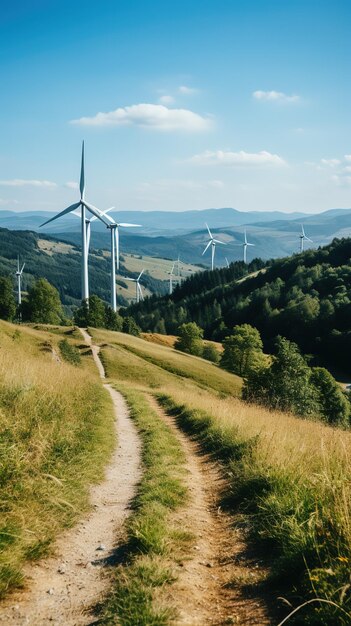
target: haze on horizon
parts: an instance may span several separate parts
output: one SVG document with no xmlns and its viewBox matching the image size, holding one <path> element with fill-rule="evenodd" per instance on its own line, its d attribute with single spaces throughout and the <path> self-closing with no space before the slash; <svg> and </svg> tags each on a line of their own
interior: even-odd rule
<svg viewBox="0 0 351 626">
<path fill-rule="evenodd" d="M 3 6 L 0 18 L 0 72 L 2 77 L 0 171 L 0 210 L 60 210 L 76 199 L 82 137 L 86 142 L 87 189 L 92 202 L 103 209 L 112 204 L 123 210 L 186 210 L 225 207 L 247 210 L 268 210 L 318 212 L 333 208 L 351 207 L 351 146 L 348 108 L 351 92 L 348 55 L 351 6 L 347 0 L 292 0 L 289 4 L 271 0 L 216 0 L 169 3 L 131 0 L 127 3 L 105 0 L 100 2 L 57 0 L 20 0 L 13 5 Z"/>
</svg>

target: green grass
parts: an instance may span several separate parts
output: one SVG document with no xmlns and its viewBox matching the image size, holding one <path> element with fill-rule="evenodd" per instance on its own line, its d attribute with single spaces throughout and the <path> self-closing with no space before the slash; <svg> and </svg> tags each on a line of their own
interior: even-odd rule
<svg viewBox="0 0 351 626">
<path fill-rule="evenodd" d="M 118 348 L 120 354 L 121 349 L 125 350 L 143 360 L 146 374 L 142 373 L 144 384 L 148 385 L 150 380 L 153 385 L 156 378 L 156 384 L 160 385 L 162 380 L 169 381 L 171 377 L 165 377 L 163 373 L 169 373 L 173 379 L 177 377 L 182 380 L 186 379 L 205 389 L 210 389 L 220 394 L 239 396 L 242 384 L 242 380 L 238 377 L 201 358 L 191 356 L 177 351 L 170 347 L 160 345 L 121 333 L 91 329 L 94 340 L 101 344 L 108 344 L 109 349 Z M 113 354 L 110 354 L 109 362 L 111 370 L 111 376 L 115 376 L 118 365 Z M 130 360 L 131 365 L 136 362 L 131 355 Z M 122 374 L 126 380 L 128 373 Z M 153 368 L 147 367 L 147 364 L 152 364 Z M 158 374 L 155 368 L 159 368 Z"/>
<path fill-rule="evenodd" d="M 68 342 L 67 339 L 61 339 L 58 344 L 62 358 L 73 365 L 77 366 L 81 364 L 81 358 L 80 353 L 77 347 Z"/>
<path fill-rule="evenodd" d="M 174 615 L 172 607 L 166 606 L 160 601 L 159 590 L 174 581 L 174 563 L 190 540 L 190 536 L 183 532 L 181 540 L 179 533 L 172 523 L 172 513 L 187 502 L 187 490 L 184 483 L 184 453 L 178 440 L 165 423 L 151 407 L 144 394 L 137 391 L 131 391 L 129 386 L 119 384 L 115 387 L 124 394 L 129 405 L 132 418 L 135 422 L 142 439 L 143 476 L 133 506 L 133 512 L 127 524 L 128 535 L 126 548 L 127 562 L 116 567 L 114 588 L 104 608 L 101 624 L 118 624 L 122 626 L 167 626 Z"/>
<path fill-rule="evenodd" d="M 346 498 L 350 497 L 346 485 L 345 469 L 336 463 L 334 468 L 330 468 L 330 475 L 315 476 L 308 477 L 304 471 L 293 470 L 288 464 L 280 466 L 270 462 L 269 456 L 262 457 L 259 445 L 259 436 L 244 436 L 235 424 L 219 422 L 216 417 L 200 409 L 191 409 L 185 405 L 179 405 L 167 395 L 159 395 L 159 401 L 167 412 L 175 416 L 181 428 L 195 436 L 204 448 L 222 462 L 230 488 L 223 503 L 231 512 L 240 512 L 255 551 L 260 550 L 270 565 L 270 589 L 287 597 L 295 606 L 309 599 L 318 597 L 336 604 L 314 603 L 306 606 L 288 623 L 327 626 L 331 624 L 347 625 L 351 623 L 350 566 L 351 560 L 350 529 Z"/>
<path fill-rule="evenodd" d="M 104 466 L 115 445 L 114 412 L 110 398 L 98 379 L 87 367 L 77 368 L 68 363 L 53 360 L 50 346 L 57 346 L 58 336 L 26 327 L 19 328 L 1 321 L 0 326 L 0 575 L 0 596 L 4 595 L 10 588 L 23 582 L 22 572 L 23 564 L 41 557 L 48 552 L 54 539 L 63 528 L 72 526 L 89 506 L 89 485 L 102 479 Z"/>
</svg>

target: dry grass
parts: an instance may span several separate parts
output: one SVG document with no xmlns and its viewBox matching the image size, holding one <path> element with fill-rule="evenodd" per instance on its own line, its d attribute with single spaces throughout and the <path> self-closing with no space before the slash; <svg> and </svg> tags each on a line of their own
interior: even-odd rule
<svg viewBox="0 0 351 626">
<path fill-rule="evenodd" d="M 55 536 L 62 528 L 72 525 L 88 505 L 88 485 L 102 478 L 104 465 L 114 445 L 113 413 L 109 397 L 102 388 L 97 376 L 89 372 L 90 367 L 76 367 L 57 358 L 60 336 L 57 332 L 50 334 L 27 327 L 17 327 L 1 321 L 0 326 L 0 485 L 0 596 L 12 585 L 21 584 L 21 566 L 27 560 L 37 559 L 45 554 Z"/>
<path fill-rule="evenodd" d="M 144 340 L 149 342 L 154 343 L 172 348 L 173 348 L 176 341 L 178 337 L 174 335 L 165 335 L 157 333 L 142 333 L 141 335 Z M 220 353 L 223 352 L 223 345 L 219 342 L 205 340 L 204 343 L 206 345 L 211 345 L 215 347 Z"/>
<path fill-rule="evenodd" d="M 164 405 L 178 416 L 180 426 L 187 428 L 198 437 L 206 449 L 213 452 L 222 462 L 227 472 L 230 485 L 225 505 L 241 511 L 248 533 L 255 544 L 255 549 L 262 549 L 269 560 L 277 591 L 280 596 L 282 580 L 284 587 L 283 594 L 296 604 L 312 597 L 320 597 L 337 603 L 349 616 L 333 605 L 314 603 L 303 608 L 303 624 L 325 625 L 351 623 L 351 593 L 349 568 L 351 561 L 351 433 L 283 413 L 244 403 L 237 398 L 239 388 L 236 377 L 231 377 L 232 396 L 223 394 L 223 380 L 215 380 L 213 375 L 218 369 L 200 359 L 175 352 L 170 348 L 116 333 L 96 331 L 95 339 L 110 346 L 102 349 L 108 374 L 143 390 L 151 390 L 163 399 Z M 176 372 L 184 368 L 183 377 Z"/>
</svg>

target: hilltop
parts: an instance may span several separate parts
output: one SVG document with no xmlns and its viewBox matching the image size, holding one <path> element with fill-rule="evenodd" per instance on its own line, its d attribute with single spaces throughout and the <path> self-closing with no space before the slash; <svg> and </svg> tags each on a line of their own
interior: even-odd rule
<svg viewBox="0 0 351 626">
<path fill-rule="evenodd" d="M 326 364 L 339 374 L 343 373 L 349 375 L 351 371 L 348 356 L 351 345 L 350 321 L 351 309 L 351 239 L 335 240 L 327 246 L 268 263 L 255 260 L 246 267 L 241 263 L 234 263 L 230 267 L 192 276 L 176 289 L 171 297 L 153 298 L 129 308 L 128 313 L 132 314 L 143 331 L 175 333 L 180 323 L 193 320 L 204 328 L 206 339 L 222 340 L 236 324 L 249 323 L 258 328 L 262 335 L 267 352 L 272 351 L 274 339 L 279 334 L 296 342 L 304 353 L 313 355 L 315 364 Z M 239 280 L 246 275 L 246 280 Z"/>
<path fill-rule="evenodd" d="M 256 247 L 249 249 L 249 260 L 255 256 L 265 259 L 283 257 L 299 251 L 299 236 L 302 221 L 313 243 L 305 242 L 307 247 L 315 247 L 328 244 L 332 239 L 348 236 L 351 226 L 351 209 L 333 209 L 313 215 L 302 213 L 286 213 L 278 211 L 254 211 L 242 212 L 232 208 L 223 208 L 192 211 L 169 212 L 165 211 L 118 211 L 118 220 L 141 224 L 142 228 L 135 231 L 125 229 L 121 232 L 124 252 L 171 259 L 180 257 L 184 262 L 208 266 L 210 262 L 210 255 L 201 256 L 208 236 L 205 221 L 211 229 L 227 246 L 217 246 L 216 256 L 218 265 L 226 265 L 226 256 L 230 262 L 241 259 L 244 230 L 247 229 L 249 240 Z M 31 230 L 46 233 L 60 240 L 80 245 L 80 223 L 76 216 L 66 216 L 40 229 L 40 224 L 54 214 L 47 211 L 27 212 L 16 213 L 11 211 L 3 211 L 0 215 L 0 227 Z M 105 226 L 96 222 L 92 231 L 92 246 L 97 249 L 109 249 L 109 236 Z"/>
</svg>

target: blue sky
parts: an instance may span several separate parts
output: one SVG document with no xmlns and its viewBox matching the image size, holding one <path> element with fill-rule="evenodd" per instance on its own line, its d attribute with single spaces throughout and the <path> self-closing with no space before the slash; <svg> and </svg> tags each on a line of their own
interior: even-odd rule
<svg viewBox="0 0 351 626">
<path fill-rule="evenodd" d="M 289 0 L 245 0 L 109 1 L 24 0 L 3 6 L 0 18 L 0 71 L 1 79 L 0 210 L 59 210 L 78 196 L 74 186 L 78 180 L 81 139 L 86 139 L 87 198 L 101 208 L 111 205 L 125 209 L 182 210 L 229 206 L 244 210 L 322 211 L 332 207 L 351 207 L 350 43 L 351 5 L 347 0 Z"/>
</svg>

